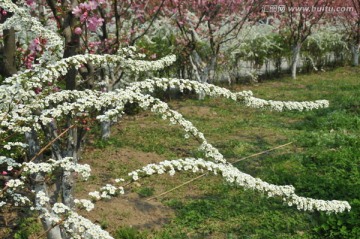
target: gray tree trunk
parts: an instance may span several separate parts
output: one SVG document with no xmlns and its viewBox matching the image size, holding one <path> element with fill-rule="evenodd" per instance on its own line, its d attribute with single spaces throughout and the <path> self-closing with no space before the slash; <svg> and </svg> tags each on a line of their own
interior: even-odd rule
<svg viewBox="0 0 360 239">
<path fill-rule="evenodd" d="M 299 61 L 300 55 L 301 45 L 302 44 L 298 43 L 294 45 L 292 49 L 292 55 L 291 70 L 291 74 L 293 79 L 296 79 L 297 67 Z"/>
<path fill-rule="evenodd" d="M 110 121 L 105 121 L 101 122 L 101 138 L 104 140 L 106 140 L 110 138 L 111 132 L 111 121 L 109 120 Z"/>
<path fill-rule="evenodd" d="M 212 83 L 214 80 L 215 76 L 216 60 L 217 60 L 216 56 L 212 56 L 210 60 L 210 62 L 206 63 L 202 60 L 198 53 L 194 50 L 190 56 L 190 62 L 192 66 L 197 82 L 198 81 L 202 83 L 206 83 L 208 82 Z M 205 95 L 203 92 L 200 92 L 199 97 L 200 100 L 204 99 Z"/>
<path fill-rule="evenodd" d="M 25 137 L 27 142 L 29 146 L 28 153 L 29 158 L 32 158 L 39 152 L 40 148 L 36 131 L 32 130 L 31 132 L 25 134 Z M 43 227 L 44 231 L 47 231 L 47 238 L 50 239 L 63 239 L 59 226 L 55 226 L 55 227 L 52 226 L 52 222 L 50 221 L 46 218 L 42 218 L 41 220 Z M 45 182 L 45 178 L 43 174 L 39 173 L 32 175 L 32 181 L 33 187 L 36 193 L 37 193 L 41 191 L 45 192 L 50 198 L 47 186 Z M 34 161 L 35 163 L 39 163 L 42 159 L 42 155 L 39 155 Z M 46 206 L 46 207 L 50 212 L 50 214 L 52 214 L 51 209 L 50 211 L 51 206 L 49 202 Z M 38 204 L 37 200 L 34 204 Z"/>
<path fill-rule="evenodd" d="M 360 45 L 354 44 L 351 46 L 351 50 L 353 58 L 352 65 L 355 66 L 359 66 L 359 51 Z"/>
<path fill-rule="evenodd" d="M 73 174 L 72 172 L 64 171 L 63 174 L 62 179 L 62 183 L 61 187 L 62 191 L 62 202 L 67 206 L 71 208 L 75 207 L 74 206 L 74 200 L 73 191 L 75 183 L 75 179 Z M 71 129 L 70 128 L 68 135 L 67 139 L 68 139 L 67 151 L 66 155 L 67 157 L 71 157 L 73 158 L 73 162 L 76 164 L 78 160 L 78 152 L 80 148 L 78 136 L 78 132 L 76 127 Z"/>
</svg>

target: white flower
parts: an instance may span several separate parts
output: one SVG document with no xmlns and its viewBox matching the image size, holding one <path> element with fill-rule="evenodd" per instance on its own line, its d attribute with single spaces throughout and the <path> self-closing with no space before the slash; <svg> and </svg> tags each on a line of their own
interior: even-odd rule
<svg viewBox="0 0 360 239">
<path fill-rule="evenodd" d="M 86 211 L 90 211 L 94 209 L 94 205 L 91 201 L 84 199 L 76 199 L 75 198 L 74 203 L 79 205 L 84 208 L 85 208 Z"/>
<path fill-rule="evenodd" d="M 100 192 L 96 191 L 92 192 L 91 193 L 90 191 L 89 196 L 95 200 L 100 200 L 101 199 Z"/>
<path fill-rule="evenodd" d="M 10 179 L 6 184 L 7 187 L 10 188 L 16 188 L 24 185 L 24 182 L 18 179 Z M 8 171 L 10 171 L 9 169 Z"/>
<path fill-rule="evenodd" d="M 115 180 L 116 183 L 118 183 L 126 181 L 122 178 L 118 178 L 116 179 Z"/>
</svg>

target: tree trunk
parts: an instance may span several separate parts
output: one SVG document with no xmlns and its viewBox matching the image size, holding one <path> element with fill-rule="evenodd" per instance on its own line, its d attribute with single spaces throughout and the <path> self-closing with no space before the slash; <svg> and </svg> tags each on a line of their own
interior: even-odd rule
<svg viewBox="0 0 360 239">
<path fill-rule="evenodd" d="M 352 65 L 355 66 L 359 66 L 359 51 L 360 45 L 354 44 L 351 46 L 351 50 L 353 58 Z"/>
<path fill-rule="evenodd" d="M 101 122 L 101 138 L 104 140 L 110 139 L 109 138 L 111 134 L 111 121 L 109 120 L 107 121 L 105 121 Z"/>
<path fill-rule="evenodd" d="M 192 66 L 197 82 L 198 81 L 202 83 L 206 83 L 208 82 L 212 83 L 214 80 L 215 76 L 216 60 L 217 60 L 216 56 L 212 56 L 210 61 L 209 63 L 205 63 L 198 54 L 195 50 L 194 50 L 190 56 L 190 62 Z M 204 99 L 205 95 L 203 92 L 200 92 L 199 97 L 200 100 Z"/>
<path fill-rule="evenodd" d="M 33 130 L 30 132 L 25 134 L 25 137 L 27 142 L 29 146 L 28 153 L 29 158 L 33 158 L 40 150 L 40 146 L 39 146 L 37 134 L 35 130 Z M 44 231 L 47 231 L 47 238 L 50 239 L 61 239 L 63 238 L 61 234 L 61 232 L 59 226 L 57 226 L 53 227 L 52 223 L 48 218 L 44 217 L 41 220 L 43 227 Z M 48 189 L 46 184 L 44 175 L 41 173 L 37 173 L 33 175 L 32 176 L 32 184 L 35 191 L 37 193 L 41 191 L 45 192 L 49 198 L 48 191 Z M 33 162 L 38 163 L 42 161 L 42 155 L 39 155 Z M 52 207 L 51 206 L 48 202 L 47 205 L 46 206 L 48 210 Z M 36 206 L 39 202 L 35 202 Z M 52 213 L 50 210 L 50 214 L 52 215 Z"/>
<path fill-rule="evenodd" d="M 75 55 L 79 53 L 78 52 L 80 47 L 80 36 L 76 34 L 72 33 L 78 23 L 78 22 L 70 10 L 64 20 L 63 31 L 63 35 L 65 39 L 65 47 L 63 57 L 64 58 L 70 57 Z M 76 76 L 78 71 L 74 68 L 76 67 L 71 67 L 65 77 L 66 85 L 66 89 L 69 90 L 74 90 L 76 87 Z M 72 0 L 70 4 L 72 8 L 78 5 L 77 0 Z"/>
<path fill-rule="evenodd" d="M 205 70 L 207 77 L 207 82 L 212 83 L 214 83 L 215 79 L 215 73 L 216 69 L 217 57 L 214 55 L 213 55 L 210 60 L 210 61 L 207 65 L 205 69 Z"/>
<path fill-rule="evenodd" d="M 2 58 L 1 56 L 0 58 L 0 74 L 5 77 L 9 77 L 17 72 L 15 58 L 16 51 L 15 36 L 15 32 L 14 28 L 9 28 L 11 29 L 4 29 L 3 32 L 3 41 L 4 47 L 1 51 Z"/>
<path fill-rule="evenodd" d="M 75 207 L 74 206 L 74 201 L 73 190 L 75 185 L 75 181 L 74 172 L 65 171 L 63 172 L 62 181 L 62 186 L 61 184 L 62 192 L 62 202 L 67 206 L 71 208 Z M 74 128 L 70 129 L 68 133 L 67 140 L 67 149 L 66 156 L 68 157 L 72 157 L 74 165 L 75 164 L 77 164 L 78 158 L 78 152 L 80 148 L 79 142 L 80 143 L 78 132 L 78 130 L 75 126 Z M 71 122 L 71 119 L 69 119 L 69 122 Z M 70 127 L 70 124 L 67 125 Z"/>
<path fill-rule="evenodd" d="M 291 70 L 292 78 L 295 79 L 296 79 L 297 67 L 299 61 L 300 55 L 301 45 L 302 44 L 298 43 L 294 45 L 292 51 L 292 55 Z"/>
</svg>

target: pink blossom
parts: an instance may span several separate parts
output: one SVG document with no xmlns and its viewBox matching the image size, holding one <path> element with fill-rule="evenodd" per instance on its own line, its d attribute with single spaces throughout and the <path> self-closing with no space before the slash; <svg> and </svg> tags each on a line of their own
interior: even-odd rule
<svg viewBox="0 0 360 239">
<path fill-rule="evenodd" d="M 87 3 L 80 3 L 79 6 L 82 10 L 90 10 L 90 9 Z"/>
<path fill-rule="evenodd" d="M 101 45 L 101 41 L 98 41 L 94 42 L 89 42 L 89 47 L 95 47 Z"/>
<path fill-rule="evenodd" d="M 6 171 L 2 171 L 1 175 L 2 174 L 3 175 L 7 175 L 8 173 Z"/>
<path fill-rule="evenodd" d="M 36 52 L 37 51 L 41 51 L 42 49 L 40 45 L 40 41 L 39 38 L 35 38 L 30 44 L 29 46 L 29 50 Z"/>
<path fill-rule="evenodd" d="M 81 8 L 78 7 L 80 6 L 75 6 L 77 7 L 73 8 L 72 12 L 76 17 L 80 17 L 82 13 L 83 12 Z"/>
<path fill-rule="evenodd" d="M 90 17 L 87 22 L 88 24 L 88 29 L 91 31 L 96 31 L 97 28 L 103 23 L 104 19 L 96 17 Z"/>
<path fill-rule="evenodd" d="M 82 29 L 80 27 L 76 27 L 74 30 L 74 32 L 76 35 L 80 35 L 82 33 Z"/>
<path fill-rule="evenodd" d="M 81 15 L 80 20 L 82 22 L 83 22 L 87 19 L 88 15 L 88 12 L 85 12 Z"/>
<path fill-rule="evenodd" d="M 91 1 L 87 4 L 89 6 L 87 7 L 91 9 L 88 10 L 94 10 L 98 7 L 98 3 L 95 1 Z"/>
<path fill-rule="evenodd" d="M 26 0 L 26 4 L 30 6 L 34 4 L 35 2 L 35 0 Z"/>
<path fill-rule="evenodd" d="M 34 89 L 35 94 L 40 94 L 42 91 L 42 89 L 38 87 Z"/>
</svg>

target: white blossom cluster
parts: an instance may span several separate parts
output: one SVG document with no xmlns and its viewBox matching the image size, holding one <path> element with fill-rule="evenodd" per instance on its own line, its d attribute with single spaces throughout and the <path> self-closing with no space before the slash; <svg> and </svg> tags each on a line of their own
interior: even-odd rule
<svg viewBox="0 0 360 239">
<path fill-rule="evenodd" d="M 165 91 L 165 90 L 173 88 L 178 88 L 182 92 L 185 90 L 194 91 L 198 94 L 203 93 L 211 97 L 222 97 L 231 99 L 236 100 L 237 98 L 236 94 L 231 92 L 230 90 L 207 83 L 202 83 L 194 81 L 184 79 L 170 78 L 155 78 L 151 79 L 147 79 L 143 81 L 139 82 L 134 82 L 129 85 L 126 89 L 137 92 L 150 93 L 154 92 L 155 89 L 160 89 Z"/>
<path fill-rule="evenodd" d="M 11 171 L 14 167 L 18 167 L 21 165 L 14 160 L 15 159 L 4 157 L 6 156 L 0 156 L 0 165 L 2 164 L 6 164 L 8 168 L 8 171 Z"/>
<path fill-rule="evenodd" d="M 14 178 L 16 179 L 10 179 L 5 183 L 5 187 L 1 190 L 0 191 L 0 197 L 2 201 L 0 202 L 1 206 L 0 207 L 1 207 L 7 204 L 17 206 L 23 206 L 31 204 L 31 202 L 28 197 L 22 194 L 20 194 L 21 190 L 25 187 L 25 184 L 23 180 Z M 12 166 L 8 166 L 8 167 L 9 172 L 11 168 L 12 171 Z M 11 162 L 11 159 L 7 161 Z"/>
<path fill-rule="evenodd" d="M 9 0 L 1 0 L 0 5 L 2 8 L 15 14 L 12 17 L 8 19 L 2 24 L 0 24 L 0 31 L 14 27 L 18 31 L 31 31 L 35 33 L 43 36 L 43 38 L 47 39 L 47 43 L 45 47 L 45 54 L 39 59 L 40 63 L 48 62 L 52 58 L 52 54 L 48 54 L 51 52 L 55 52 L 54 60 L 57 60 L 61 58 L 63 53 L 63 41 L 61 37 L 55 32 L 45 28 L 37 19 L 31 16 L 29 12 L 25 8 L 21 8 L 16 5 Z"/>
<path fill-rule="evenodd" d="M 94 205 L 91 201 L 84 199 L 75 199 L 74 202 L 76 204 L 83 208 L 87 211 L 89 211 L 93 210 L 95 206 Z"/>
<path fill-rule="evenodd" d="M 64 229 L 65 228 L 66 232 L 70 234 L 71 238 L 78 239 L 113 239 L 113 238 L 107 231 L 103 230 L 100 226 L 95 224 L 89 220 L 83 217 L 72 211 L 71 211 L 70 215 L 67 218 L 63 224 Z"/>
<path fill-rule="evenodd" d="M 250 91 L 246 91 L 238 92 L 234 93 L 224 88 L 215 86 L 215 85 L 182 79 L 177 79 L 173 78 L 169 79 L 165 78 L 155 78 L 153 79 L 148 79 L 144 81 L 140 82 L 135 82 L 131 84 L 128 88 L 134 91 L 142 92 L 154 92 L 155 88 L 165 90 L 171 88 L 178 88 L 182 93 L 184 89 L 194 91 L 198 94 L 203 93 L 208 96 L 213 97 L 222 97 L 243 102 L 246 106 L 254 108 L 261 108 L 270 109 L 276 111 L 296 110 L 299 111 L 311 110 L 329 107 L 329 103 L 327 100 L 305 101 L 301 102 L 293 101 L 280 101 L 266 100 L 253 97 L 253 93 Z"/>
<path fill-rule="evenodd" d="M 54 165 L 52 164 L 47 163 L 43 163 L 25 162 L 27 163 L 23 163 L 23 172 L 26 173 L 32 174 L 33 173 L 49 173 L 53 171 L 54 169 Z"/>
<path fill-rule="evenodd" d="M 15 167 L 19 169 L 22 175 L 19 179 L 10 179 L 5 183 L 6 187 L 2 190 L 0 190 L 0 198 L 5 199 L 6 197 L 8 202 L 10 202 L 16 206 L 21 205 L 30 204 L 30 201 L 28 197 L 15 192 L 17 191 L 25 186 L 25 181 L 28 175 L 40 173 L 52 173 L 55 169 L 60 168 L 66 171 L 75 172 L 79 175 L 85 180 L 90 176 L 91 169 L 89 165 L 85 164 L 75 164 L 71 157 L 67 157 L 61 160 L 56 160 L 50 159 L 48 163 L 42 162 L 38 163 L 30 162 L 25 162 L 21 164 L 17 163 L 12 159 L 1 156 L 0 159 L 0 164 L 7 164 L 7 170 L 10 171 Z M 39 207 L 43 206 L 50 201 L 48 197 L 47 197 L 45 192 L 40 191 L 36 195 L 36 200 Z M 92 206 L 84 204 L 86 205 L 86 208 L 90 208 Z M 6 204 L 5 200 L 2 204 Z"/>
<path fill-rule="evenodd" d="M 6 184 L 7 187 L 13 189 L 15 189 L 19 187 L 24 185 L 24 184 L 21 180 L 17 179 L 10 179 Z"/>
<path fill-rule="evenodd" d="M 28 197 L 25 196 L 21 194 L 17 193 L 12 193 L 11 196 L 13 201 L 13 205 L 16 206 L 21 206 L 30 205 L 31 203 L 31 202 Z"/>
<path fill-rule="evenodd" d="M 95 110 L 99 111 L 103 108 L 111 108 L 102 115 L 97 116 L 97 119 L 101 121 L 108 120 L 123 113 L 123 108 L 126 103 L 131 102 L 129 103 L 137 102 L 142 109 L 149 109 L 153 112 L 161 115 L 163 119 L 168 119 L 171 124 L 179 124 L 187 134 L 191 134 L 201 142 L 203 146 L 201 147 L 205 152 L 208 157 L 212 157 L 217 161 L 225 162 L 223 158 L 216 148 L 207 142 L 203 134 L 197 130 L 190 121 L 185 120 L 181 114 L 169 108 L 167 104 L 149 95 L 142 94 L 131 89 L 124 89 L 106 93 L 95 91 L 85 90 L 87 91 L 65 91 L 55 93 L 37 102 L 37 105 L 33 104 L 28 107 L 32 109 L 39 106 L 49 106 L 58 103 L 57 107 L 52 107 L 42 111 L 41 115 L 36 116 L 37 121 L 40 121 L 44 124 L 51 122 L 54 118 L 58 118 L 64 115 L 68 115 L 72 113 L 91 111 Z M 61 101 L 66 99 L 67 95 L 73 101 L 70 104 L 66 100 L 63 104 L 59 104 Z M 15 126 L 21 122 L 16 122 L 14 118 L 11 118 L 11 124 Z M 231 92 L 226 90 L 217 94 L 227 94 L 231 97 Z M 221 88 L 214 87 L 214 89 L 220 91 Z"/>
<path fill-rule="evenodd" d="M 78 174 L 85 180 L 87 180 L 91 174 L 91 167 L 87 164 L 80 164 L 72 162 L 73 158 L 71 157 L 66 157 L 62 160 L 56 160 L 58 161 L 52 160 L 48 160 L 51 161 L 52 161 L 55 167 L 57 166 L 61 168 L 66 171 L 76 172 Z"/>
<path fill-rule="evenodd" d="M 326 212 L 327 214 L 334 213 L 340 213 L 351 210 L 351 206 L 346 201 L 332 200 L 331 201 L 325 200 L 321 200 L 303 197 L 298 196 L 294 194 L 290 198 L 286 199 L 286 202 L 289 206 L 296 205 L 296 206 L 298 210 L 311 211 L 311 212 L 315 210 L 320 211 Z"/>
<path fill-rule="evenodd" d="M 330 213 L 340 213 L 346 211 L 350 211 L 351 207 L 347 201 L 332 200 L 332 201 L 319 200 L 305 197 L 301 197 L 295 194 L 295 188 L 290 185 L 279 186 L 262 181 L 261 179 L 252 177 L 252 176 L 242 172 L 240 170 L 228 163 L 215 163 L 210 161 L 206 161 L 202 159 L 188 158 L 182 159 L 168 161 L 164 161 L 157 164 L 150 164 L 140 169 L 129 173 L 133 180 L 137 180 L 141 177 L 156 174 L 162 174 L 167 172 L 171 175 L 174 175 L 176 171 L 182 171 L 203 172 L 204 170 L 212 172 L 215 174 L 221 174 L 224 179 L 229 183 L 233 183 L 242 187 L 259 191 L 265 193 L 270 197 L 278 196 L 283 198 L 283 199 L 289 206 L 296 205 L 298 210 L 319 211 L 324 211 Z"/>
<path fill-rule="evenodd" d="M 94 192 L 90 192 L 89 195 L 93 200 L 100 200 L 101 199 L 101 195 L 99 191 L 92 191 Z"/>
<path fill-rule="evenodd" d="M 41 191 L 36 193 L 36 197 L 37 207 L 31 209 L 35 210 L 35 209 L 41 212 L 41 217 L 45 218 L 54 224 L 60 224 L 65 231 L 73 238 L 108 239 L 112 238 L 109 233 L 101 229 L 101 227 L 93 223 L 89 220 L 79 215 L 73 210 L 67 206 L 62 203 L 55 203 L 51 208 L 51 212 L 47 209 L 46 205 L 49 203 L 50 199 L 45 192 Z M 90 211 L 94 208 L 94 204 L 90 201 L 85 199 L 75 199 L 74 202 L 76 204 L 88 211 Z"/>
<path fill-rule="evenodd" d="M 0 116 L 2 119 L 0 126 L 16 132 L 22 133 L 30 131 L 30 124 L 37 129 L 40 129 L 40 121 L 44 124 L 51 122 L 52 118 L 56 118 L 65 115 L 70 112 L 82 112 L 86 108 L 94 108 L 99 111 L 103 107 L 113 111 L 108 111 L 106 117 L 111 117 L 121 110 L 122 105 L 108 105 L 109 99 L 105 97 L 119 97 L 112 94 L 103 95 L 103 92 L 97 91 L 72 92 L 64 91 L 53 93 L 52 90 L 55 85 L 54 81 L 62 75 L 65 75 L 70 67 L 74 66 L 78 68 L 87 61 L 91 61 L 97 65 L 108 62 L 116 62 L 126 69 L 136 66 L 138 71 L 146 71 L 150 69 L 156 69 L 161 66 L 162 68 L 173 63 L 175 56 L 169 56 L 153 62 L 139 61 L 125 58 L 121 56 L 107 55 L 79 55 L 70 57 L 44 67 L 35 67 L 35 69 L 23 71 L 24 72 L 5 79 L 4 84 L 0 86 L 0 94 L 2 97 L 0 100 Z M 42 94 L 36 94 L 33 88 L 43 88 Z M 77 104 L 68 104 L 72 97 L 77 99 Z M 33 115 L 35 111 L 43 111 L 42 116 Z M 4 133 L 6 131 L 1 131 L 0 133 Z"/>
<path fill-rule="evenodd" d="M 14 147 L 17 147 L 26 148 L 28 145 L 24 143 L 18 142 L 7 142 L 3 147 L 4 149 L 11 150 L 13 146 Z"/>
<path fill-rule="evenodd" d="M 118 187 L 115 186 L 110 184 L 107 184 L 101 188 L 100 187 L 100 191 L 94 191 L 89 193 L 89 196 L 95 201 L 103 199 L 110 199 L 115 196 L 120 195 L 118 194 L 123 195 L 124 193 L 124 189 L 122 186 Z"/>
<path fill-rule="evenodd" d="M 119 66 L 123 69 L 127 69 L 136 73 L 148 71 L 154 71 L 162 69 L 173 64 L 176 60 L 176 55 L 170 55 L 155 61 L 149 61 L 129 59 L 121 55 L 113 55 L 105 54 L 101 55 L 91 54 L 87 54 L 83 55 L 77 55 L 62 59 L 54 63 L 44 66 L 37 66 L 33 69 L 29 69 L 5 79 L 3 83 L 10 84 L 3 89 L 0 88 L 0 93 L 6 93 L 6 88 L 11 86 L 15 86 L 19 87 L 12 90 L 16 91 L 22 89 L 26 90 L 38 87 L 45 87 L 47 83 L 55 84 L 55 80 L 62 76 L 66 75 L 68 71 L 71 67 L 79 68 L 84 64 L 91 62 L 95 65 L 112 64 L 115 66 Z M 34 94 L 24 94 L 27 92 L 18 92 L 23 94 L 28 97 L 34 96 Z M 11 91 L 12 89 L 7 89 Z"/>
<path fill-rule="evenodd" d="M 123 182 L 126 180 L 122 178 L 116 178 L 115 181 L 117 183 Z"/>
<path fill-rule="evenodd" d="M 7 189 L 8 195 L 8 197 L 7 198 L 3 198 L 4 201 L 0 201 L 0 208 L 5 205 L 9 204 L 9 205 L 17 207 L 18 206 L 26 206 L 31 205 L 31 202 L 28 197 L 25 196 L 19 193 L 16 193 L 13 187 L 9 189 Z M 2 190 L 0 190 L 0 195 L 2 195 Z"/>
<path fill-rule="evenodd" d="M 53 222 L 53 224 L 60 223 L 62 227 L 71 238 L 78 239 L 113 239 L 108 232 L 104 231 L 100 226 L 93 223 L 89 220 L 81 216 L 72 210 L 67 206 L 61 203 L 55 203 L 52 208 L 52 212 L 56 215 L 49 213 L 47 209 L 43 210 L 42 218 L 43 217 Z"/>
<path fill-rule="evenodd" d="M 46 205 L 50 200 L 50 199 L 45 192 L 41 191 L 40 191 L 36 193 L 36 201 L 38 205 L 37 204 L 37 208 L 39 206 L 40 209 L 41 207 Z"/>
<path fill-rule="evenodd" d="M 292 110 L 302 111 L 306 111 L 323 108 L 328 108 L 330 103 L 326 100 L 306 101 L 301 102 L 289 101 L 281 101 L 265 100 L 254 97 L 244 97 L 244 99 L 243 100 L 246 106 L 254 108 L 268 108 L 268 109 L 281 112 L 281 111 Z"/>
<path fill-rule="evenodd" d="M 57 168 L 61 168 L 66 171 L 75 172 L 79 174 L 84 180 L 87 180 L 90 175 L 91 171 L 90 165 L 86 164 L 82 164 L 74 163 L 72 158 L 70 157 L 65 157 L 64 159 L 58 160 L 49 159 L 48 162 L 50 163 L 41 162 L 43 163 L 26 162 L 22 164 L 22 168 L 24 173 L 30 173 L 28 174 L 39 173 L 51 173 Z"/>
</svg>

